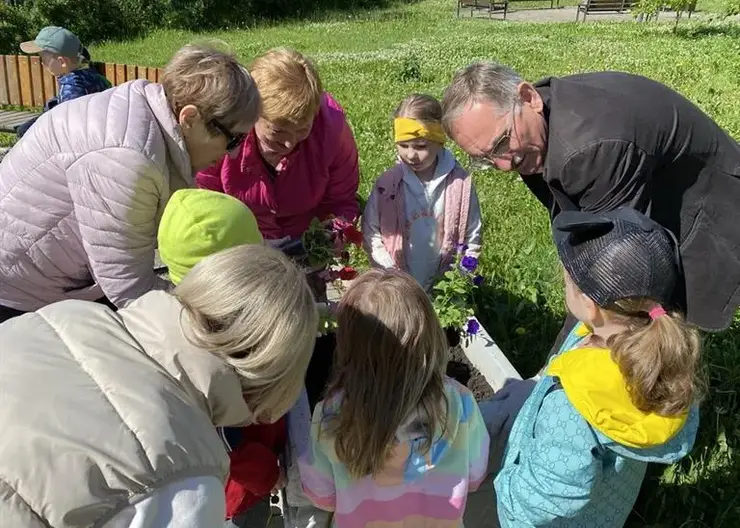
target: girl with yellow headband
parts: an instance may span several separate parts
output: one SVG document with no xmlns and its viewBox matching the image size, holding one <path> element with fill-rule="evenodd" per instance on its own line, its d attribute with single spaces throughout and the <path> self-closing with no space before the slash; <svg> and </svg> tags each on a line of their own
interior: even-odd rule
<svg viewBox="0 0 740 528">
<path fill-rule="evenodd" d="M 429 95 L 415 94 L 406 98 L 394 112 L 394 132 L 398 163 L 380 176 L 370 196 L 363 214 L 364 245 L 374 266 L 389 269 L 400 269 L 408 272 L 428 291 L 438 276 L 451 264 L 457 251 L 464 251 L 466 255 L 477 258 L 480 251 L 481 223 L 480 208 L 470 175 L 459 165 L 452 153 L 444 147 L 446 137 L 441 124 L 442 109 L 439 102 Z"/>
</svg>

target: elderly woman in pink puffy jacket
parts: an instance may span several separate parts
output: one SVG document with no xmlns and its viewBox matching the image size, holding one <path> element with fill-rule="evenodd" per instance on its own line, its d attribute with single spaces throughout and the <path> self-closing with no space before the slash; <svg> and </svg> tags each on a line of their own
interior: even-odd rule
<svg viewBox="0 0 740 528">
<path fill-rule="evenodd" d="M 267 239 L 298 238 L 305 232 L 313 218 L 324 220 L 331 216 L 354 220 L 360 212 L 356 197 L 359 183 L 358 153 L 353 135 L 341 106 L 331 95 L 323 90 L 318 72 L 312 62 L 294 49 L 273 49 L 253 61 L 249 69 L 260 92 L 262 103 L 260 118 L 235 155 L 223 157 L 218 164 L 197 175 L 197 186 L 232 195 L 246 204 L 255 215 L 262 235 Z"/>
<path fill-rule="evenodd" d="M 106 91 L 65 103 L 42 115 L 31 130 L 11 149 L 0 165 L 0 321 L 66 299 L 103 300 L 121 308 L 148 291 L 167 287 L 153 272 L 158 221 L 172 191 L 194 185 L 194 174 L 221 159 L 225 153 L 236 148 L 258 118 L 260 107 L 259 93 L 248 71 L 232 56 L 207 46 L 182 47 L 167 66 L 161 84 L 135 80 Z"/>
</svg>

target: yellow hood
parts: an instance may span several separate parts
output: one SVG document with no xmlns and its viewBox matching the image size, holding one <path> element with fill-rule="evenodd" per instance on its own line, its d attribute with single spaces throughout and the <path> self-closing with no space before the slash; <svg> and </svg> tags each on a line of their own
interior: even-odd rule
<svg viewBox="0 0 740 528">
<path fill-rule="evenodd" d="M 687 418 L 687 414 L 676 417 L 665 417 L 639 410 L 633 403 L 628 392 L 625 380 L 618 366 L 612 359 L 610 350 L 599 348 L 579 348 L 565 352 L 553 359 L 547 370 L 547 374 L 559 378 L 568 400 L 592 427 L 614 441 L 631 448 L 646 448 L 664 444 L 676 435 L 683 427 Z M 582 328 L 575 331 L 582 336 Z"/>
</svg>

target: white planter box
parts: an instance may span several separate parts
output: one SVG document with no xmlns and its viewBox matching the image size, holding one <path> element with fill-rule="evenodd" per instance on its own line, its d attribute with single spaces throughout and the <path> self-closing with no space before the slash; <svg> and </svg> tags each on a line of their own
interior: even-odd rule
<svg viewBox="0 0 740 528">
<path fill-rule="evenodd" d="M 463 339 L 462 346 L 463 350 L 470 361 L 479 371 L 483 376 L 491 387 L 496 391 L 500 390 L 509 379 L 521 380 L 521 376 L 512 365 L 490 335 L 485 329 L 479 320 L 480 328 L 478 334 L 469 339 L 467 345 Z"/>
</svg>

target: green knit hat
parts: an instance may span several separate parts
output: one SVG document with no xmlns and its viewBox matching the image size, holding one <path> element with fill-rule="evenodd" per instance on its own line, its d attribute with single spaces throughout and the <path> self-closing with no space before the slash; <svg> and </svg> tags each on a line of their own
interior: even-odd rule
<svg viewBox="0 0 740 528">
<path fill-rule="evenodd" d="M 161 259 L 168 268 L 171 281 L 177 285 L 192 267 L 204 258 L 220 251 L 244 244 L 259 244 L 263 242 L 255 217 L 248 207 L 234 197 L 218 192 L 202 189 L 183 189 L 175 192 L 171 197 L 164 211 L 158 233 L 158 242 Z"/>
</svg>

